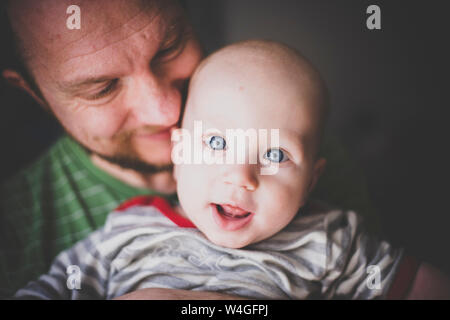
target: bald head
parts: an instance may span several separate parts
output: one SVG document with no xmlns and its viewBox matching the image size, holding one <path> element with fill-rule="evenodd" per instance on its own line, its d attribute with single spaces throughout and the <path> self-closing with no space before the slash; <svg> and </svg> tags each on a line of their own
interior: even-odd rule
<svg viewBox="0 0 450 320">
<path fill-rule="evenodd" d="M 234 94 L 242 96 L 249 112 L 257 118 L 264 114 L 272 116 L 276 115 L 280 119 L 279 126 L 287 125 L 295 118 L 298 123 L 303 122 L 303 127 L 307 126 L 315 154 L 317 153 L 328 112 L 328 95 L 326 87 L 319 73 L 306 59 L 293 49 L 285 45 L 271 41 L 253 40 L 236 43 L 219 50 L 204 60 L 197 69 L 191 80 L 189 103 L 194 108 L 206 107 L 211 108 L 213 106 L 195 102 L 202 99 L 204 95 L 218 94 L 224 101 Z M 226 97 L 221 94 L 226 92 Z"/>
<path fill-rule="evenodd" d="M 93 53 L 124 39 L 148 26 L 149 21 L 158 21 L 157 17 L 160 13 L 163 6 L 173 5 L 175 1 L 149 0 L 98 0 L 94 1 L 84 0 L 77 1 L 81 15 L 81 27 L 78 31 L 67 28 L 66 22 L 70 15 L 66 9 L 74 3 L 69 0 L 9 0 L 7 6 L 7 10 L 12 29 L 14 33 L 19 53 L 28 66 L 32 65 L 31 60 L 38 60 L 38 64 L 44 61 L 49 64 L 61 62 L 73 58 Z M 161 39 L 149 39 L 149 41 L 160 42 Z"/>
</svg>

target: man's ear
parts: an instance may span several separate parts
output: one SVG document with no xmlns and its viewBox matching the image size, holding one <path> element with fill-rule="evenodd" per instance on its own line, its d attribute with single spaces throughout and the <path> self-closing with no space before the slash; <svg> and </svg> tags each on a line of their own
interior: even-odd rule
<svg viewBox="0 0 450 320">
<path fill-rule="evenodd" d="M 321 157 L 317 160 L 316 161 L 314 165 L 312 178 L 308 189 L 308 194 L 312 194 L 311 193 L 314 189 L 320 177 L 323 173 L 325 171 L 326 165 L 326 159 Z"/>
<path fill-rule="evenodd" d="M 10 69 L 3 69 L 2 74 L 3 78 L 11 85 L 18 88 L 23 90 L 27 93 L 41 105 L 44 109 L 48 109 L 47 105 L 46 104 L 36 93 L 30 86 L 28 82 L 27 82 L 21 74 L 14 70 Z"/>
</svg>

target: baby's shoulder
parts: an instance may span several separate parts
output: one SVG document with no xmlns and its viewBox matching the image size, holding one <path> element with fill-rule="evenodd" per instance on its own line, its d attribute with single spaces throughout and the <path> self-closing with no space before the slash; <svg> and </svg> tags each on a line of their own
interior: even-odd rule
<svg viewBox="0 0 450 320">
<path fill-rule="evenodd" d="M 303 225 L 304 226 L 308 226 L 308 229 L 320 229 L 329 234 L 331 232 L 335 232 L 342 229 L 355 229 L 364 225 L 363 217 L 353 210 L 340 207 L 318 199 L 310 199 L 305 206 L 301 208 L 296 216 L 293 220 L 290 225 L 294 227 Z"/>
</svg>

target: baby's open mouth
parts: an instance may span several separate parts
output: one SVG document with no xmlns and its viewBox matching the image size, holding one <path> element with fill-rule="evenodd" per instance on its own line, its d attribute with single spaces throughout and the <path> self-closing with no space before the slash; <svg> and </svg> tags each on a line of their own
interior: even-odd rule
<svg viewBox="0 0 450 320">
<path fill-rule="evenodd" d="M 218 213 L 226 218 L 233 219 L 242 219 L 248 217 L 251 213 L 240 208 L 229 205 L 223 204 L 224 205 L 215 204 Z"/>
<path fill-rule="evenodd" d="M 231 231 L 236 231 L 243 228 L 251 222 L 254 216 L 254 212 L 251 212 L 239 207 L 234 206 L 229 204 L 223 204 L 211 203 L 210 207 L 213 219 L 219 228 L 228 232 Z"/>
</svg>

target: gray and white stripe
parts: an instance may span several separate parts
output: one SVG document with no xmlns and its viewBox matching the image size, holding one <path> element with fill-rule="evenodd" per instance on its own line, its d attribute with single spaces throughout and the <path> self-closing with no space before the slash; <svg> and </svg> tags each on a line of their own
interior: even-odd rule
<svg viewBox="0 0 450 320">
<path fill-rule="evenodd" d="M 110 299 L 138 289 L 156 287 L 203 291 L 214 291 L 251 298 L 268 299 L 306 299 L 310 298 L 369 299 L 384 298 L 392 281 L 404 250 L 394 248 L 386 242 L 367 234 L 362 227 L 361 218 L 352 211 L 335 209 L 317 201 L 311 201 L 310 205 L 294 218 L 290 225 L 271 238 L 241 249 L 224 248 L 209 242 L 199 230 L 192 228 L 180 228 L 153 207 L 135 206 L 121 212 L 113 212 L 109 216 L 105 226 L 57 257 L 49 272 L 16 293 L 15 298 L 58 299 Z M 69 290 L 66 285 L 67 278 L 66 269 L 68 265 L 78 265 L 81 270 L 81 290 Z M 381 271 L 381 289 L 371 289 L 366 285 L 368 265 L 377 265 Z"/>
</svg>

